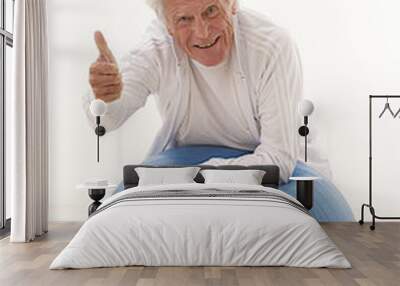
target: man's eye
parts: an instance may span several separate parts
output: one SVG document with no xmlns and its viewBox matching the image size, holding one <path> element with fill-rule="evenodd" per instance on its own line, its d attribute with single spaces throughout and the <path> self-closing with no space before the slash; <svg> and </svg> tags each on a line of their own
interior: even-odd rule
<svg viewBox="0 0 400 286">
<path fill-rule="evenodd" d="M 216 16 L 218 13 L 218 7 L 214 5 L 213 5 L 209 7 L 208 7 L 206 11 L 207 15 L 210 17 Z"/>
<path fill-rule="evenodd" d="M 178 22 L 183 23 L 187 22 L 191 19 L 189 18 L 191 17 L 183 16 L 178 18 Z"/>
</svg>

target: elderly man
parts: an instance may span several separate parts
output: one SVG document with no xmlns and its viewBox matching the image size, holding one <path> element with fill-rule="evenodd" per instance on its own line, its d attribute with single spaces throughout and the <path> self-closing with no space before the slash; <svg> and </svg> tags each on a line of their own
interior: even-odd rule
<svg viewBox="0 0 400 286">
<path fill-rule="evenodd" d="M 90 68 L 90 83 L 94 94 L 86 98 L 86 111 L 94 96 L 108 103 L 108 111 L 102 122 L 108 131 L 119 127 L 128 117 L 145 104 L 148 95 L 156 94 L 157 105 L 163 121 L 163 125 L 150 151 L 151 156 L 173 147 L 198 144 L 216 145 L 252 151 L 253 153 L 230 159 L 212 158 L 203 164 L 274 164 L 280 167 L 282 181 L 286 182 L 294 169 L 298 153 L 298 136 L 296 132 L 296 108 L 302 92 L 302 77 L 300 64 L 295 45 L 285 31 L 256 13 L 238 9 L 236 0 L 154 0 L 149 3 L 161 19 L 152 24 L 147 33 L 148 37 L 142 44 L 121 61 L 120 68 L 101 33 L 95 32 L 95 39 L 100 55 Z"/>
<path fill-rule="evenodd" d="M 163 164 L 169 161 L 160 155 L 182 153 L 190 157 L 203 151 L 199 146 L 214 146 L 207 149 L 206 159 L 199 162 L 191 158 L 184 162 L 192 164 L 237 164 L 241 165 L 272 164 L 279 165 L 282 184 L 279 189 L 295 197 L 295 182 L 287 183 L 289 175 L 323 177 L 308 165 L 297 161 L 299 148 L 296 121 L 296 109 L 302 93 L 302 73 L 296 48 L 287 33 L 257 13 L 238 8 L 236 0 L 150 0 L 150 4 L 160 18 L 149 27 L 147 39 L 125 57 L 119 66 L 101 33 L 95 32 L 95 39 L 100 55 L 90 68 L 90 82 L 93 94 L 85 97 L 85 108 L 91 123 L 95 121 L 89 111 L 89 104 L 96 97 L 108 102 L 108 111 L 102 122 L 108 131 L 119 127 L 128 117 L 145 104 L 147 98 L 151 93 L 156 95 L 157 105 L 163 121 L 163 125 L 153 144 L 146 163 Z M 316 218 L 322 221 L 337 221 L 354 220 L 351 209 L 342 195 L 330 181 L 322 178 L 315 182 L 314 205 L 310 212 Z M 220 148 L 215 153 L 216 146 L 229 147 L 228 157 Z M 182 162 L 181 158 L 172 162 Z"/>
</svg>

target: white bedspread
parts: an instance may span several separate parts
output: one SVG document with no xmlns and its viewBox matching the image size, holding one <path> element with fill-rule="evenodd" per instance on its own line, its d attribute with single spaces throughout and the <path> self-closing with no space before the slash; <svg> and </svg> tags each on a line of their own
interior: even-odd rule
<svg viewBox="0 0 400 286">
<path fill-rule="evenodd" d="M 220 191 L 260 190 L 283 197 L 299 204 L 296 200 L 280 191 L 266 187 L 250 185 L 214 184 L 177 184 L 174 185 L 135 187 L 115 195 L 104 201 L 96 214 L 88 219 L 68 245 L 51 264 L 50 269 L 105 267 L 134 265 L 163 266 L 213 265 L 224 266 L 281 266 L 351 268 L 350 264 L 341 252 L 330 239 L 314 218 L 297 208 L 278 200 L 249 197 L 196 197 L 146 198 L 127 200 L 120 199 L 136 192 L 176 190 L 208 191 L 203 189 L 216 189 Z"/>
</svg>

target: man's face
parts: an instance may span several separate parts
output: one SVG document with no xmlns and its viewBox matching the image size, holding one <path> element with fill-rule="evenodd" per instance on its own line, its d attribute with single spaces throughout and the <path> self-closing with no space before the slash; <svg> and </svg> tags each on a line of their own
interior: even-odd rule
<svg viewBox="0 0 400 286">
<path fill-rule="evenodd" d="M 236 8 L 234 5 L 235 1 L 229 0 L 164 0 L 164 5 L 168 31 L 174 38 L 179 46 L 193 59 L 207 66 L 212 66 L 221 63 L 230 52 L 233 42 L 233 29 L 231 16 L 236 13 Z"/>
</svg>

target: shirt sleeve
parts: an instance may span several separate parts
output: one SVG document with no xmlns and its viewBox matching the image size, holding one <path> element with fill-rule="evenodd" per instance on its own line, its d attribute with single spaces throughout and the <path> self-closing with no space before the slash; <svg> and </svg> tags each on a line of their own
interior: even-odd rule
<svg viewBox="0 0 400 286">
<path fill-rule="evenodd" d="M 213 158 L 201 164 L 214 165 L 260 165 L 270 164 L 277 165 L 280 169 L 280 178 L 282 182 L 287 182 L 294 169 L 299 152 L 299 136 L 297 132 L 297 125 L 299 118 L 297 107 L 302 95 L 303 82 L 301 65 L 297 49 L 293 42 L 287 37 L 279 50 L 266 67 L 256 88 L 257 95 L 257 113 L 260 129 L 260 143 L 256 148 L 252 154 L 245 155 L 235 158 Z"/>
<path fill-rule="evenodd" d="M 150 46 L 144 47 L 132 51 L 121 60 L 120 67 L 120 71 L 122 76 L 123 88 L 120 98 L 107 104 L 107 113 L 101 119 L 101 123 L 107 131 L 111 131 L 119 127 L 133 114 L 140 108 L 144 106 L 147 100 L 148 95 L 157 92 L 159 85 L 159 70 L 157 62 L 153 54 Z M 96 98 L 91 91 L 83 96 L 83 107 L 90 125 L 95 128 L 95 118 L 90 111 L 90 103 Z"/>
</svg>

